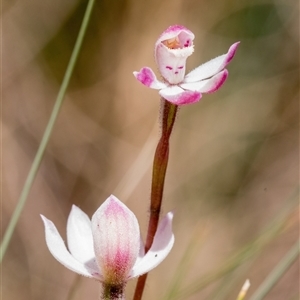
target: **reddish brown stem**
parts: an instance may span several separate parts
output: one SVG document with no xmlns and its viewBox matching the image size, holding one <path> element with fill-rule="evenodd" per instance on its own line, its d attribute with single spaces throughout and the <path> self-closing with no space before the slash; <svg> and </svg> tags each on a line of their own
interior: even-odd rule
<svg viewBox="0 0 300 300">
<path fill-rule="evenodd" d="M 165 177 L 168 163 L 169 151 L 169 141 L 172 131 L 176 116 L 178 108 L 179 107 L 163 99 L 162 102 L 162 132 L 161 137 L 158 143 L 155 154 L 153 163 L 152 182 L 151 193 L 150 216 L 148 227 L 148 230 L 145 247 L 145 253 L 149 250 L 152 244 L 158 225 L 161 208 L 163 193 Z M 142 297 L 147 277 L 147 274 L 139 277 L 136 288 L 133 300 L 140 300 Z"/>
</svg>

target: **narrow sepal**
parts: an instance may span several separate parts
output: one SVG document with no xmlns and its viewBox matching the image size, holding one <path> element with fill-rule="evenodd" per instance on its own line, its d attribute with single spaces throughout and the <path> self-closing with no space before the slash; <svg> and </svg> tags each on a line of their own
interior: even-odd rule
<svg viewBox="0 0 300 300">
<path fill-rule="evenodd" d="M 68 218 L 67 227 L 67 233 L 68 247 L 73 256 L 78 260 L 83 263 L 89 261 L 95 257 L 93 246 L 93 240 L 91 226 L 91 222 L 89 218 L 81 209 L 74 205 L 73 205 L 70 213 Z"/>
<path fill-rule="evenodd" d="M 134 266 L 131 272 L 130 277 L 134 277 L 142 275 L 147 273 L 158 265 L 164 260 L 171 250 L 173 246 L 175 240 L 174 235 L 172 231 L 172 225 L 173 213 L 169 212 L 160 222 L 154 238 L 153 243 L 151 247 L 144 257 Z"/>
<path fill-rule="evenodd" d="M 206 79 L 216 74 L 225 68 L 233 58 L 235 54 L 239 44 L 239 42 L 232 44 L 227 53 L 213 59 L 201 65 L 186 75 L 184 81 L 186 83 L 192 82 L 196 82 L 201 80 Z"/>
<path fill-rule="evenodd" d="M 190 83 L 184 83 L 180 85 L 182 88 L 193 91 L 197 91 L 201 93 L 211 93 L 218 90 L 224 83 L 226 80 L 228 76 L 228 71 L 225 69 L 212 77 L 208 79 Z"/>
<path fill-rule="evenodd" d="M 69 269 L 81 275 L 93 278 L 101 279 L 102 277 L 99 270 L 94 270 L 82 263 L 75 259 L 67 249 L 64 242 L 52 221 L 49 220 L 41 214 L 41 217 L 44 223 L 45 228 L 46 242 L 48 248 L 52 255 L 62 264 Z"/>
</svg>

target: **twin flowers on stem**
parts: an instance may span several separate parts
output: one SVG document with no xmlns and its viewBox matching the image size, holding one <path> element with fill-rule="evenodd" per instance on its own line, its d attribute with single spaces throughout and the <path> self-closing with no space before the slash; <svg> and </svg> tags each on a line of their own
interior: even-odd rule
<svg viewBox="0 0 300 300">
<path fill-rule="evenodd" d="M 42 218 L 45 226 L 46 242 L 50 252 L 62 264 L 69 269 L 81 275 L 96 279 L 102 284 L 102 299 L 108 300 L 125 299 L 125 287 L 128 280 L 139 276 L 134 296 L 135 300 L 142 299 L 147 273 L 161 263 L 172 249 L 174 242 L 174 235 L 172 231 L 173 212 L 170 212 L 159 222 L 162 199 L 169 152 L 169 142 L 177 112 L 178 106 L 195 103 L 199 101 L 203 93 L 211 93 L 219 89 L 224 83 L 228 76 L 228 72 L 225 68 L 234 56 L 239 43 L 232 44 L 227 53 L 207 62 L 185 75 L 186 60 L 194 51 L 194 34 L 184 26 L 174 25 L 163 32 L 155 44 L 155 57 L 158 68 L 163 80 L 158 80 L 152 70 L 146 66 L 138 72 L 133 72 L 136 79 L 146 86 L 158 90 L 162 100 L 161 137 L 158 143 L 154 157 L 152 179 L 149 226 L 145 245 L 142 241 L 138 222 L 133 212 L 128 209 L 122 202 L 112 195 L 98 208 L 91 220 L 79 207 L 73 206 L 67 221 L 67 237 L 68 249 L 53 223 L 44 216 Z"/>
</svg>

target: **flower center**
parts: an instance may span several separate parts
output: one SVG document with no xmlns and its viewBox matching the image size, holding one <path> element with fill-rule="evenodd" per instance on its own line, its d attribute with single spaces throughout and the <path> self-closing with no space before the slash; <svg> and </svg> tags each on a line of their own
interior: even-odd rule
<svg viewBox="0 0 300 300">
<path fill-rule="evenodd" d="M 162 42 L 164 45 L 170 49 L 177 49 L 181 48 L 180 43 L 178 36 L 177 37 L 166 40 Z"/>
</svg>

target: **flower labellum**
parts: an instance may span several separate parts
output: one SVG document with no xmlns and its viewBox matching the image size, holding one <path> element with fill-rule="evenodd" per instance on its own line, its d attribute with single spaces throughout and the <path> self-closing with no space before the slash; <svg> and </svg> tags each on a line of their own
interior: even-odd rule
<svg viewBox="0 0 300 300">
<path fill-rule="evenodd" d="M 174 236 L 172 230 L 172 223 L 173 213 L 169 212 L 162 220 L 155 235 L 153 245 L 145 255 L 144 250 L 144 245 L 141 239 L 138 222 L 134 214 L 119 200 L 115 196 L 111 195 L 98 209 L 94 214 L 91 221 L 83 211 L 74 205 L 69 215 L 67 225 L 67 234 L 68 250 L 66 247 L 62 238 L 53 223 L 42 215 L 41 216 L 45 226 L 46 243 L 51 254 L 62 264 L 69 269 L 77 273 L 100 281 L 104 287 L 109 287 L 118 294 L 122 294 L 127 281 L 132 278 L 139 276 L 148 272 L 154 268 L 163 261 L 173 247 L 174 241 Z"/>
<path fill-rule="evenodd" d="M 201 65 L 186 75 L 185 76 L 186 63 L 186 59 L 193 53 L 194 49 L 193 41 L 195 36 L 192 32 L 183 26 L 175 25 L 170 27 L 161 34 L 155 45 L 155 57 L 158 68 L 163 78 L 163 81 L 158 80 L 150 67 L 144 67 L 138 72 L 133 72 L 136 79 L 146 86 L 155 89 L 159 90 L 159 94 L 165 99 L 174 104 L 181 105 L 194 103 L 199 101 L 203 93 L 211 93 L 219 89 L 224 83 L 228 76 L 228 72 L 225 68 L 233 58 L 237 49 L 239 42 L 234 43 L 229 49 L 227 53 L 217 57 Z"/>
<path fill-rule="evenodd" d="M 162 33 L 155 45 L 155 58 L 160 72 L 163 77 L 168 83 L 172 84 L 176 84 L 181 83 L 184 78 L 185 72 L 186 60 L 194 51 L 193 38 L 194 40 L 194 34 L 187 29 L 182 26 L 172 26 Z"/>
</svg>

